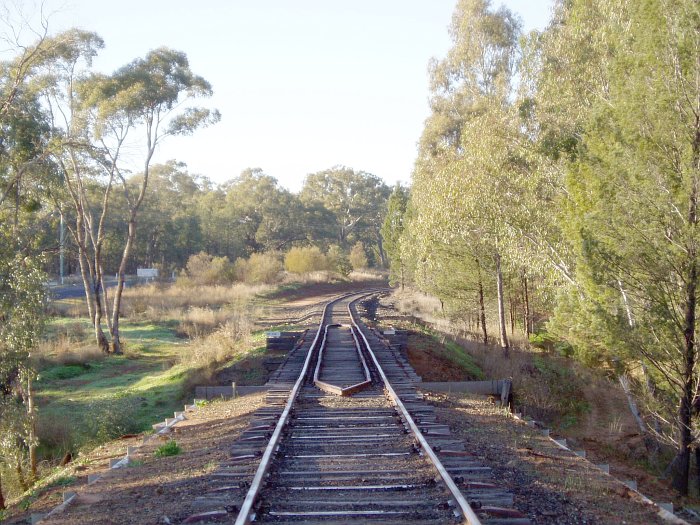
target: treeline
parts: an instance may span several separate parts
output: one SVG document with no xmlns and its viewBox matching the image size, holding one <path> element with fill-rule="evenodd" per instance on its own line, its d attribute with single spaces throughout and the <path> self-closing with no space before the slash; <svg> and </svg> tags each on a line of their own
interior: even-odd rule
<svg viewBox="0 0 700 525">
<path fill-rule="evenodd" d="M 184 270 L 190 257 L 201 252 L 233 263 L 239 259 L 248 259 L 252 254 L 270 253 L 281 262 L 292 247 L 315 246 L 325 254 L 330 250 L 347 259 L 354 245 L 362 245 L 370 266 L 384 266 L 386 258 L 380 231 L 390 190 L 378 176 L 340 166 L 306 176 L 300 193 L 293 193 L 280 186 L 275 178 L 258 169 L 247 169 L 238 176 L 221 184 L 214 184 L 206 177 L 190 174 L 184 164 L 172 161 L 151 167 L 149 185 L 138 217 L 138 231 L 126 272 L 134 275 L 137 268 L 158 268 L 161 275 L 167 278 Z M 118 269 L 128 228 L 120 213 L 107 213 L 102 258 L 105 272 L 114 274 Z M 66 273 L 77 273 L 79 253 L 74 241 L 69 238 L 66 247 L 69 264 L 65 269 Z M 59 224 L 54 220 L 47 244 L 56 243 Z M 53 257 L 47 270 L 55 276 L 58 272 L 58 257 Z M 117 195 L 111 206 L 117 210 L 126 206 Z M 136 187 L 140 183 L 141 175 L 137 175 L 128 181 Z M 335 271 L 335 264 L 325 268 L 317 263 L 313 270 L 327 269 Z"/>
<path fill-rule="evenodd" d="M 408 284 L 442 298 L 446 310 L 486 338 L 486 327 L 493 323 L 506 356 L 513 328 L 575 356 L 617 377 L 642 410 L 640 425 L 653 457 L 659 443 L 673 444 L 677 454 L 670 467 L 675 488 L 687 495 L 692 451 L 700 458 L 700 398 L 697 349 L 698 201 L 700 166 L 700 4 L 690 0 L 557 0 L 548 29 L 524 34 L 518 18 L 505 8 L 494 10 L 488 0 L 459 0 L 449 32 L 454 43 L 447 56 L 430 64 L 432 113 L 425 123 L 410 191 L 399 188 L 391 195 L 384 233 L 394 281 Z"/>
</svg>

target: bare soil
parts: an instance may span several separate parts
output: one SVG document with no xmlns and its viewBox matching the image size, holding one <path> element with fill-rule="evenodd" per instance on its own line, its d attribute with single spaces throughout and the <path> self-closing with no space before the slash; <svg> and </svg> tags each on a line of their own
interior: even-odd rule
<svg viewBox="0 0 700 525">
<path fill-rule="evenodd" d="M 441 355 L 444 351 L 442 350 L 440 342 L 419 332 L 409 331 L 408 335 L 406 351 L 409 362 L 424 381 L 466 381 L 474 379 L 469 372 L 460 367 L 456 366 L 454 362 Z"/>
<path fill-rule="evenodd" d="M 664 523 L 657 515 L 654 507 L 645 503 L 639 496 L 614 478 L 593 467 L 589 462 L 559 447 L 536 430 L 514 419 L 503 410 L 482 397 L 459 394 L 428 393 L 427 398 L 436 407 L 439 421 L 449 425 L 454 435 L 465 442 L 467 449 L 486 460 L 499 484 L 514 493 L 516 509 L 528 514 L 534 524 L 560 525 L 575 524 L 649 524 Z"/>
<path fill-rule="evenodd" d="M 109 459 L 124 456 L 127 445 L 141 444 L 142 436 L 111 442 L 97 449 L 86 457 L 87 468 L 69 467 L 66 472 L 78 477 L 78 482 L 64 489 L 78 492 L 77 499 L 64 511 L 43 521 L 48 525 L 108 524 L 113 525 L 178 523 L 198 510 L 193 504 L 196 497 L 202 494 L 207 485 L 202 481 L 230 456 L 228 450 L 248 424 L 253 411 L 262 405 L 263 394 L 253 394 L 233 400 L 213 402 L 188 414 L 188 419 L 178 424 L 168 437 L 154 437 L 140 448 L 131 466 L 114 470 L 108 470 Z M 48 511 L 60 502 L 61 488 L 47 492 L 25 512 L 12 517 L 7 523 L 25 523 L 31 513 Z M 179 455 L 159 458 L 154 456 L 155 450 L 170 439 L 174 439 L 183 451 Z M 92 485 L 87 485 L 87 474 L 102 473 L 103 477 Z"/>
</svg>

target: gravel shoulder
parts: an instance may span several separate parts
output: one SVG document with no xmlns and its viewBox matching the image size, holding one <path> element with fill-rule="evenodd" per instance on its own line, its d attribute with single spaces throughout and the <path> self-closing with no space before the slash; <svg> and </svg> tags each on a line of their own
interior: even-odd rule
<svg viewBox="0 0 700 525">
<path fill-rule="evenodd" d="M 609 475 L 596 468 L 588 461 L 560 448 L 550 440 L 523 422 L 515 420 L 502 409 L 483 397 L 461 394 L 426 393 L 426 399 L 435 406 L 439 421 L 450 426 L 454 436 L 464 441 L 467 449 L 484 458 L 485 464 L 492 467 L 495 479 L 514 494 L 516 508 L 530 517 L 533 523 L 552 525 L 587 524 L 650 524 L 665 523 L 658 517 L 656 508 L 644 502 L 640 496 Z"/>
</svg>

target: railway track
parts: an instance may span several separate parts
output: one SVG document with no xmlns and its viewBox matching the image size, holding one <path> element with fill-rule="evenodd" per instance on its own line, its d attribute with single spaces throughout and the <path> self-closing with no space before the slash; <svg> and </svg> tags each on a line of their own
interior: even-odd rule
<svg viewBox="0 0 700 525">
<path fill-rule="evenodd" d="M 233 450 L 231 462 L 223 465 L 208 496 L 201 499 L 204 505 L 224 507 L 192 517 L 191 522 L 231 522 L 237 510 L 236 525 L 251 523 L 361 524 L 423 524 L 456 523 L 500 525 L 529 525 L 528 518 L 512 508 L 512 495 L 501 489 L 490 478 L 490 470 L 450 435 L 449 428 L 436 422 L 432 408 L 415 389 L 419 378 L 400 353 L 383 342 L 374 332 L 358 321 L 357 304 L 368 292 L 337 298 L 326 306 L 313 339 L 308 335 L 274 374 L 267 396 L 267 406 L 257 411 L 253 422 Z"/>
</svg>

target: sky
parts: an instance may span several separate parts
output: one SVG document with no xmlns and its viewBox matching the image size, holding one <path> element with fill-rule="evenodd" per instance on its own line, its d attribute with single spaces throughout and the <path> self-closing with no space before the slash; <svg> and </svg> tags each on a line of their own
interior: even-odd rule
<svg viewBox="0 0 700 525">
<path fill-rule="evenodd" d="M 212 83 L 215 95 L 203 103 L 222 112 L 221 122 L 187 137 L 170 138 L 159 147 L 153 162 L 175 159 L 186 163 L 190 172 L 203 175 L 220 184 L 249 167 L 259 167 L 293 192 L 299 190 L 306 175 L 338 164 L 379 175 L 389 184 L 409 181 L 423 124 L 429 114 L 427 65 L 431 57 L 443 58 L 451 45 L 447 30 L 456 0 L 203 0 L 199 2 L 179 0 L 44 0 L 44 11 L 49 13 L 50 33 L 74 27 L 97 32 L 107 44 L 93 65 L 106 74 L 162 45 L 187 53 L 192 70 Z M 525 30 L 545 28 L 550 16 L 552 0 L 492 0 L 494 6 L 505 5 L 522 17 Z M 26 13 L 37 7 L 32 0 L 18 0 Z"/>
</svg>

